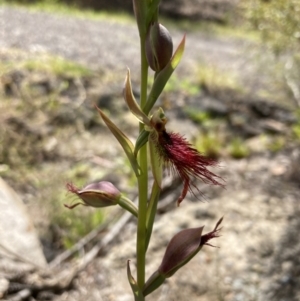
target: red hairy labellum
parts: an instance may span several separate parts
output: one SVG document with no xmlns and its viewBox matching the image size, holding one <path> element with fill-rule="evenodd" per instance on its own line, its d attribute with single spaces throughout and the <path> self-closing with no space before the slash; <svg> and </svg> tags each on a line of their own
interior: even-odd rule
<svg viewBox="0 0 300 301">
<path fill-rule="evenodd" d="M 191 177 L 201 179 L 204 183 L 223 186 L 219 181 L 221 178 L 206 168 L 210 166 L 217 166 L 218 164 L 216 160 L 206 157 L 201 154 L 183 137 L 179 134 L 175 133 L 169 133 L 164 130 L 158 133 L 158 137 L 156 144 L 158 153 L 165 165 L 171 167 L 172 171 L 180 177 L 183 182 L 184 186 L 181 194 L 177 201 L 178 206 L 183 201 L 188 191 L 195 195 L 192 188 L 199 189 L 191 183 Z"/>
</svg>

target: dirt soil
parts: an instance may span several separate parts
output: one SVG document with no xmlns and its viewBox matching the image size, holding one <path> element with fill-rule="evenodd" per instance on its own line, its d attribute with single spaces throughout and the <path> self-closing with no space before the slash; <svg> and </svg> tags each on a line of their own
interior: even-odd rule
<svg viewBox="0 0 300 301">
<path fill-rule="evenodd" d="M 252 61 L 258 50 L 251 42 L 233 38 L 211 36 L 202 32 L 188 32 L 185 56 L 176 74 L 180 78 L 188 78 L 192 83 L 197 73 L 197 67 L 203 62 L 217 66 L 220 70 L 236 74 L 249 93 L 243 94 L 229 94 L 233 91 L 220 91 L 216 93 L 203 89 L 201 93 L 192 95 L 185 90 L 165 93 L 160 103 L 168 110 L 169 130 L 178 131 L 190 139 L 200 134 L 199 124 L 187 118 L 186 107 L 207 112 L 222 119 L 224 123 L 217 129 L 229 141 L 234 136 L 240 137 L 251 151 L 249 156 L 234 160 L 225 149 L 219 154 L 222 167 L 216 170 L 226 181 L 226 189 L 217 189 L 200 185 L 200 189 L 205 195 L 205 200 L 200 202 L 189 196 L 178 209 L 173 202 L 180 191 L 180 185 L 171 186 L 171 193 L 165 194 L 161 202 L 167 204 L 158 214 L 148 257 L 147 275 L 151 274 L 159 264 L 165 248 L 171 237 L 181 229 L 205 225 L 205 230 L 210 231 L 220 217 L 224 216 L 222 236 L 212 243 L 220 248 L 205 247 L 194 260 L 168 280 L 149 300 L 182 301 L 188 300 L 265 301 L 300 301 L 300 244 L 299 240 L 300 220 L 300 160 L 299 143 L 292 139 L 291 127 L 297 122 L 294 112 L 284 103 L 279 104 L 259 97 L 256 91 L 267 82 L 261 69 Z M 21 69 L 2 74 L 1 92 L 16 110 L 9 118 L 4 111 L 0 112 L 3 133 L 12 133 L 6 136 L 8 148 L 6 160 L 0 164 L 12 166 L 13 172 L 6 177 L 5 170 L 2 175 L 16 191 L 23 195 L 35 223 L 40 229 L 40 234 L 49 260 L 54 258 L 59 247 L 49 245 L 50 240 L 43 236 L 43 227 L 56 227 L 45 223 L 47 215 L 39 205 L 37 199 L 45 196 L 40 190 L 55 186 L 60 193 L 65 190 L 57 175 L 83 161 L 87 162 L 91 172 L 83 170 L 77 171 L 91 180 L 105 176 L 113 181 L 133 197 L 135 193 L 134 187 L 127 188 L 121 174 L 128 171 L 120 157 L 120 149 L 96 117 L 92 104 L 96 103 L 111 112 L 123 129 L 133 138 L 137 134 L 134 129 L 135 119 L 131 117 L 122 101 L 121 92 L 126 66 L 130 67 L 135 87 L 139 81 L 138 36 L 134 23 L 127 23 L 110 20 L 94 21 L 40 12 L 30 12 L 25 9 L 0 7 L 1 24 L 0 47 L 0 61 L 14 63 L 48 54 L 61 56 L 89 67 L 95 71 L 94 75 L 81 78 L 53 76 L 46 73 Z M 77 276 L 68 289 L 61 291 L 35 291 L 27 300 L 53 300 L 120 301 L 133 300 L 126 278 L 126 262 L 129 258 L 134 272 L 135 242 L 135 223 L 132 219 L 111 244 Z M 54 165 L 57 174 L 51 174 L 42 184 L 29 186 L 27 182 L 37 183 L 37 172 L 24 174 L 16 181 L 17 170 L 16 155 L 27 149 L 32 151 L 27 163 L 42 172 Z M 18 146 L 19 152 L 9 152 L 11 143 L 15 137 L 14 133 L 34 139 L 34 143 L 27 143 L 24 138 Z M 184 33 L 174 28 L 170 28 L 176 45 Z M 20 116 L 18 110 L 25 101 L 28 111 Z M 57 110 L 51 101 L 53 92 L 60 105 Z M 269 146 L 283 139 L 284 143 L 276 149 Z M 67 272 L 72 262 L 62 263 L 61 268 Z M 28 87 L 33 88 L 34 93 L 28 98 Z M 14 300 L 12 293 L 7 300 Z"/>
</svg>

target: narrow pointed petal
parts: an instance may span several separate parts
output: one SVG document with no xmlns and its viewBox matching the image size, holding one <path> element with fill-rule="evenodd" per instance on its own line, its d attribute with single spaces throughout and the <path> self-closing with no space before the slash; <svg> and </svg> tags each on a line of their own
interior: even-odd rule
<svg viewBox="0 0 300 301">
<path fill-rule="evenodd" d="M 149 94 L 147 102 L 143 110 L 144 114 L 149 114 L 150 111 L 154 105 L 158 98 L 162 92 L 166 84 L 179 63 L 182 57 L 184 51 L 185 43 L 185 36 L 184 36 L 171 59 L 164 69 L 160 71 L 157 75 L 155 79 L 151 90 Z"/>
<path fill-rule="evenodd" d="M 130 74 L 130 70 L 128 68 L 127 70 L 127 74 L 123 91 L 123 95 L 126 102 L 129 108 L 133 115 L 135 115 L 138 119 L 141 122 L 146 125 L 150 126 L 150 121 L 148 117 L 143 113 L 140 107 L 136 101 L 133 94 L 132 89 Z"/>
<path fill-rule="evenodd" d="M 220 231 L 223 229 L 219 227 L 223 220 L 223 216 L 217 223 L 213 231 L 209 232 L 202 236 L 200 246 L 202 247 L 203 245 L 214 246 L 210 244 L 209 245 L 208 241 L 214 238 L 216 238 L 220 236 Z"/>
<path fill-rule="evenodd" d="M 70 205 L 64 204 L 65 207 L 69 209 L 73 209 L 78 206 L 81 205 L 85 206 L 85 204 L 83 203 L 75 203 L 77 204 Z"/>
<path fill-rule="evenodd" d="M 134 155 L 134 147 L 132 143 L 129 139 L 112 121 L 105 115 L 103 111 L 96 107 L 101 117 L 114 136 L 115 136 L 124 150 L 127 156 L 136 175 L 137 176 L 139 176 L 141 172 L 140 173 L 140 168 L 137 161 L 136 157 Z"/>
</svg>

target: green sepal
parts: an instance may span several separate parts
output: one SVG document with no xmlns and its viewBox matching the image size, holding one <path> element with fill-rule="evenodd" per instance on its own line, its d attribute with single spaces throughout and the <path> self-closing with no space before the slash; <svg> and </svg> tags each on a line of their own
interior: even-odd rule
<svg viewBox="0 0 300 301">
<path fill-rule="evenodd" d="M 127 263 L 127 276 L 128 280 L 133 292 L 135 299 L 135 300 L 139 300 L 139 296 L 142 296 L 143 294 L 143 293 L 140 289 L 136 281 L 133 277 L 131 273 L 130 266 L 130 260 L 128 260 Z"/>
<path fill-rule="evenodd" d="M 159 271 L 156 271 L 156 272 L 152 274 L 152 276 L 148 279 L 143 288 L 143 293 L 145 297 L 154 291 L 162 285 L 166 278 L 161 274 L 160 275 Z"/>
<path fill-rule="evenodd" d="M 146 103 L 143 109 L 143 112 L 148 115 L 158 98 L 162 92 L 166 84 L 179 63 L 182 57 L 184 51 L 185 43 L 185 34 L 184 36 L 176 50 L 170 61 L 163 70 L 162 70 L 156 75 L 152 88 L 150 92 Z"/>
<path fill-rule="evenodd" d="M 138 152 L 148 141 L 149 133 L 151 132 L 144 130 L 142 130 L 142 131 L 137 139 L 136 144 L 135 142 L 134 154 L 136 158 L 138 153 Z"/>
<path fill-rule="evenodd" d="M 96 107 L 101 117 L 114 136 L 115 136 L 124 150 L 137 177 L 141 175 L 141 171 L 136 158 L 134 155 L 134 147 L 132 143 L 129 139 L 112 121 L 106 116 L 102 110 L 97 107 Z"/>
<path fill-rule="evenodd" d="M 129 108 L 133 115 L 137 117 L 140 122 L 148 126 L 150 126 L 150 122 L 149 118 L 145 115 L 136 101 L 133 94 L 132 89 L 130 73 L 130 71 L 131 70 L 127 69 L 127 75 L 126 77 L 123 91 L 123 95 L 126 102 Z"/>
<path fill-rule="evenodd" d="M 152 172 L 154 179 L 157 184 L 159 188 L 161 188 L 162 180 L 162 171 L 163 169 L 161 160 L 158 154 L 154 140 L 156 140 L 156 138 L 151 139 L 153 138 L 151 136 L 157 135 L 156 131 L 152 131 L 150 134 L 149 141 L 148 145 L 149 145 L 150 160 L 150 164 Z"/>
</svg>

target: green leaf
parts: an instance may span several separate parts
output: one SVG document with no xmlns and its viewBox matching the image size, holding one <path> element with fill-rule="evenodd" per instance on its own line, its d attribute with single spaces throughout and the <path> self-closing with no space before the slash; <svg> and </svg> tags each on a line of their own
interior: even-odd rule
<svg viewBox="0 0 300 301">
<path fill-rule="evenodd" d="M 130 264 L 130 260 L 128 260 L 127 263 L 127 276 L 128 280 L 133 292 L 135 299 L 135 300 L 139 300 L 139 296 L 143 296 L 141 295 L 143 294 L 139 288 L 137 283 L 135 279 L 133 277 L 131 273 Z"/>
<path fill-rule="evenodd" d="M 150 132 L 145 130 L 146 129 L 143 129 L 136 141 L 135 145 L 134 154 L 136 158 L 138 153 L 138 152 L 148 141 L 148 139 Z"/>
<path fill-rule="evenodd" d="M 145 37 L 147 28 L 146 27 L 146 20 L 147 4 L 145 1 L 137 0 L 133 0 L 133 6 L 134 12 L 138 27 L 140 36 L 141 38 Z"/>
<path fill-rule="evenodd" d="M 146 104 L 143 109 L 144 114 L 149 114 L 150 111 L 154 105 L 158 98 L 162 92 L 166 84 L 179 63 L 182 57 L 184 51 L 185 43 L 185 36 L 184 36 L 176 50 L 170 61 L 163 70 L 160 71 L 156 76 L 151 90 L 148 97 Z"/>
<path fill-rule="evenodd" d="M 101 117 L 114 136 L 115 136 L 124 150 L 137 177 L 141 174 L 141 171 L 136 158 L 134 155 L 134 147 L 132 143 L 129 139 L 112 121 L 106 116 L 102 110 L 97 107 L 96 107 Z"/>
</svg>

